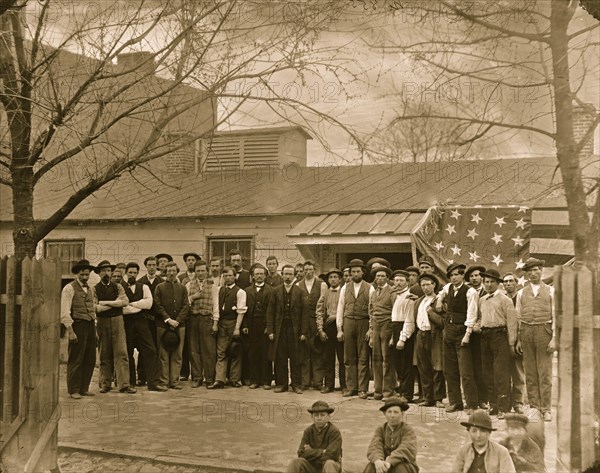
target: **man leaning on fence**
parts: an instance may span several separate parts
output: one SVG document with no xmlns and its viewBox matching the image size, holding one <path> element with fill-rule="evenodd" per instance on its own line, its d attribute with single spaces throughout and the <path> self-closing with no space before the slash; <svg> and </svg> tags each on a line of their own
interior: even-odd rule
<svg viewBox="0 0 600 473">
<path fill-rule="evenodd" d="M 67 369 L 67 386 L 70 397 L 74 399 L 79 399 L 83 396 L 92 396 L 95 394 L 89 392 L 89 387 L 92 377 L 96 360 L 96 332 L 95 323 L 96 317 L 94 303 L 94 289 L 88 285 L 89 273 L 96 268 L 89 264 L 88 260 L 82 259 L 72 267 L 72 273 L 77 275 L 76 279 L 63 288 L 61 298 L 61 323 L 65 326 L 69 341 Z"/>
</svg>

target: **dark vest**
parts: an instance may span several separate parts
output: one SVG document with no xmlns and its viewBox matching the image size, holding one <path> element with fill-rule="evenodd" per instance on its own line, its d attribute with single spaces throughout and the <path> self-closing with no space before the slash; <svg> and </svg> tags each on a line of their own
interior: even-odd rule
<svg viewBox="0 0 600 473">
<path fill-rule="evenodd" d="M 226 286 L 222 286 L 219 291 L 219 310 L 221 319 L 237 319 L 237 312 L 233 309 L 237 304 L 237 292 L 241 289 L 236 284 L 230 290 Z"/>
<path fill-rule="evenodd" d="M 74 319 L 91 321 L 95 319 L 95 311 L 93 294 L 91 288 L 88 288 L 87 294 L 78 281 L 75 280 L 70 283 L 74 290 L 71 309 L 71 317 Z"/>
<path fill-rule="evenodd" d="M 113 301 L 117 299 L 119 294 L 117 284 L 111 281 L 108 286 L 104 286 L 102 282 L 99 282 L 95 287 L 96 294 L 98 301 L 106 300 L 107 301 Z M 102 318 L 108 318 L 117 316 L 122 315 L 122 308 L 116 308 L 112 307 L 107 311 L 97 314 L 97 317 Z"/>
<path fill-rule="evenodd" d="M 138 281 L 135 285 L 135 292 L 132 291 L 127 283 L 124 283 L 123 286 L 130 303 L 138 301 L 143 299 L 143 284 Z M 130 319 L 139 318 L 146 318 L 146 310 L 141 310 L 140 312 L 133 314 L 128 314 L 126 317 Z"/>
<path fill-rule="evenodd" d="M 304 279 L 297 285 L 307 292 L 308 296 L 309 315 L 314 318 L 316 317 L 316 309 L 317 303 L 321 295 L 321 281 L 319 278 L 315 278 L 312 288 L 311 292 L 308 292 Z"/>
<path fill-rule="evenodd" d="M 397 295 L 395 290 L 392 294 L 392 289 L 389 284 L 382 289 L 380 294 L 375 293 L 373 297 L 372 314 L 375 318 L 382 320 L 387 319 L 391 319 L 393 305 L 395 301 L 396 295 Z"/>
<path fill-rule="evenodd" d="M 143 284 L 147 285 L 150 289 L 151 293 L 154 299 L 155 290 L 158 285 L 165 280 L 160 277 L 156 272 L 157 276 L 151 284 L 147 275 L 143 276 L 140 280 Z M 152 308 L 148 311 L 148 315 L 153 319 L 162 319 L 158 314 L 156 306 L 156 302 L 153 300 Z"/>
<path fill-rule="evenodd" d="M 454 324 L 462 324 L 466 321 L 468 302 L 466 297 L 469 287 L 464 283 L 458 291 L 456 296 L 454 296 L 454 287 L 451 285 L 448 291 L 448 294 L 446 298 L 448 311 L 448 319 Z"/>
<path fill-rule="evenodd" d="M 291 288 L 289 292 L 285 289 L 285 285 L 283 288 L 283 309 L 282 313 L 283 315 L 283 319 L 287 320 L 291 320 L 292 317 L 291 312 L 291 302 L 292 298 L 293 286 Z"/>
<path fill-rule="evenodd" d="M 346 284 L 344 304 L 344 317 L 353 318 L 368 318 L 369 294 L 371 285 L 362 280 L 357 299 L 354 294 L 354 283 L 352 282 Z"/>
<path fill-rule="evenodd" d="M 265 286 L 266 286 L 266 282 L 265 285 L 256 294 L 256 288 L 251 288 L 255 292 L 254 297 L 254 305 L 252 315 L 253 318 L 259 317 L 262 318 L 266 317 L 267 301 Z"/>
</svg>

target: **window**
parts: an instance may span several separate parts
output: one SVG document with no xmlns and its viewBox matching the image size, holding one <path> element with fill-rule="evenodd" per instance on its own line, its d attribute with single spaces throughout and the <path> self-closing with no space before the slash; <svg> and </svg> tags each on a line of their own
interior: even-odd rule
<svg viewBox="0 0 600 473">
<path fill-rule="evenodd" d="M 229 251 L 233 249 L 239 249 L 242 255 L 244 268 L 248 269 L 253 258 L 253 237 L 216 237 L 208 239 L 209 259 L 214 256 L 218 256 L 222 258 L 225 265 L 228 261 L 229 255 Z"/>
<path fill-rule="evenodd" d="M 75 263 L 84 258 L 85 250 L 85 244 L 84 240 L 45 240 L 44 252 L 45 258 L 50 258 L 59 259 L 61 263 L 61 272 L 63 278 L 72 278 L 71 268 Z"/>
</svg>

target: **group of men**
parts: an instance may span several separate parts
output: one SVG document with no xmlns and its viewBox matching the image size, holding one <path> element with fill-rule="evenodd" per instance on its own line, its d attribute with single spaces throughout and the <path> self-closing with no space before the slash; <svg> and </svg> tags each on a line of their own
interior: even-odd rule
<svg viewBox="0 0 600 473">
<path fill-rule="evenodd" d="M 525 264 L 529 282 L 519 290 L 515 274 L 500 275 L 496 270 L 454 263 L 447 268 L 446 275 L 450 282 L 443 285 L 434 273 L 433 258 L 423 255 L 415 266 L 393 271 L 386 259 L 352 260 L 341 270 L 334 268 L 317 277 L 315 263 L 306 260 L 300 268 L 285 264 L 278 273 L 278 258 L 269 255 L 264 266 L 258 262 L 244 270 L 239 250 L 231 250 L 228 262 L 216 257 L 207 262 L 194 252 L 182 256 L 187 269 L 181 273 L 168 253 L 145 258 L 146 275 L 139 278 L 140 267 L 135 261 L 118 267 L 105 260 L 93 267 L 84 259 L 72 268 L 77 278 L 63 289 L 61 320 L 69 337 L 68 388 L 71 397 L 87 396 L 95 361 L 97 332 L 100 351 L 100 392 L 110 392 L 113 380 L 120 392 L 135 393 L 135 384 L 156 391 L 182 388 L 181 381 L 191 378 L 193 388 L 221 389 L 226 386 L 270 389 L 275 380 L 274 392 L 300 392 L 311 387 L 327 394 L 335 390 L 337 358 L 339 383 L 343 396 L 387 401 L 398 395 L 406 401 L 443 408 L 450 412 L 483 408 L 500 418 L 512 409 L 522 414 L 526 393 L 530 404 L 550 420 L 551 360 L 555 345 L 555 323 L 552 288 L 541 281 L 543 261 L 531 258 Z M 91 271 L 98 275 L 101 281 L 88 288 Z M 415 379 L 419 384 L 420 398 L 415 397 Z M 369 391 L 370 378 L 374 380 L 374 389 Z M 447 392 L 449 404 L 442 404 Z M 139 353 L 136 367 L 134 349 Z"/>
</svg>

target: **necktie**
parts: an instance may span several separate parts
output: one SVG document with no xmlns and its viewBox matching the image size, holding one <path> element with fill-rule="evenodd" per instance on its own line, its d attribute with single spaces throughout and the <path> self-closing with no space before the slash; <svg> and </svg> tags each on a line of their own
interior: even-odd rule
<svg viewBox="0 0 600 473">
<path fill-rule="evenodd" d="M 380 296 L 381 292 L 382 288 L 381 290 L 381 287 L 378 287 L 377 290 L 377 295 Z"/>
</svg>

